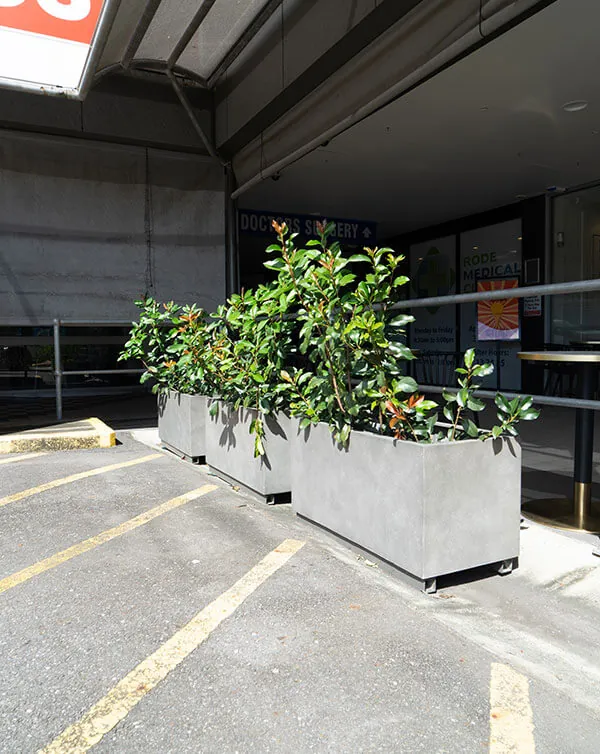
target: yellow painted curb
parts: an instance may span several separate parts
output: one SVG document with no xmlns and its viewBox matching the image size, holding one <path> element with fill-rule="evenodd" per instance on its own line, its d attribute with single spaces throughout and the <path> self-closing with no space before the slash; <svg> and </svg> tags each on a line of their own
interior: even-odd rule
<svg viewBox="0 0 600 754">
<path fill-rule="evenodd" d="M 17 433 L 0 436 L 0 454 L 29 453 L 37 452 L 100 448 L 108 448 L 116 445 L 115 431 L 95 416 L 81 421 Z"/>
<path fill-rule="evenodd" d="M 111 428 L 98 418 L 92 417 L 87 420 L 97 430 L 100 443 L 99 447 L 106 448 L 116 446 L 116 436 L 114 430 Z"/>
</svg>

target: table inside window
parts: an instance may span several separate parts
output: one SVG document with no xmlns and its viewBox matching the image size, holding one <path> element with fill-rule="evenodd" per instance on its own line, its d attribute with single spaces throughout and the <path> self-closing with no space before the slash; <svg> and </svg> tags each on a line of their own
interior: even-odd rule
<svg viewBox="0 0 600 754">
<path fill-rule="evenodd" d="M 541 499 L 528 502 L 523 507 L 523 512 L 534 520 L 554 527 L 596 533 L 600 533 L 600 515 L 593 509 L 592 494 L 593 448 L 594 436 L 594 409 L 576 409 L 576 420 L 574 460 L 573 499 Z M 519 352 L 519 359 L 530 362 L 559 363 L 576 365 L 578 372 L 578 397 L 589 401 L 593 398 L 597 382 L 597 371 L 600 366 L 600 352 L 592 351 L 547 351 L 533 352 Z"/>
</svg>

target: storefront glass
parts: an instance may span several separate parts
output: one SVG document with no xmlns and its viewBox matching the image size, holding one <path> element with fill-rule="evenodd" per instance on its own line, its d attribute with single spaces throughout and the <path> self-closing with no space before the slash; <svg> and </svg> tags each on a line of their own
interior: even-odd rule
<svg viewBox="0 0 600 754">
<path fill-rule="evenodd" d="M 460 239 L 460 247 L 461 293 L 476 291 L 478 281 L 515 281 L 520 285 L 521 275 L 521 221 L 517 219 L 512 221 L 480 228 L 461 234 Z M 462 351 L 475 346 L 478 360 L 494 363 L 496 367 L 496 374 L 487 380 L 486 387 L 501 387 L 506 390 L 519 390 L 521 386 L 521 365 L 516 355 L 521 349 L 520 340 L 510 340 L 480 341 L 477 337 L 477 304 L 467 304 L 460 307 L 460 339 Z"/>
<path fill-rule="evenodd" d="M 23 394 L 27 392 L 54 394 L 54 348 L 53 327 L 1 327 L 0 332 L 0 399 L 3 393 L 17 391 Z M 109 370 L 141 367 L 138 362 L 124 363 L 118 361 L 118 357 L 128 336 L 128 327 L 61 327 L 61 342 L 62 366 L 64 371 Z M 91 374 L 68 375 L 63 378 L 63 388 L 84 388 L 90 391 L 138 386 L 140 376 L 131 374 L 95 375 Z"/>
<path fill-rule="evenodd" d="M 553 228 L 551 243 L 551 280 L 556 283 L 592 279 L 600 277 L 600 186 L 557 196 L 553 202 L 552 220 Z M 554 296 L 551 300 L 550 343 L 577 347 L 581 343 L 600 341 L 600 293 Z"/>
<path fill-rule="evenodd" d="M 521 249 L 521 219 L 515 219 L 410 246 L 411 297 L 416 298 L 447 295 L 477 291 L 480 283 L 494 287 L 521 283 L 522 254 Z M 521 365 L 516 356 L 522 345 L 514 334 L 520 323 L 518 303 L 516 307 L 515 326 L 512 331 L 507 330 L 506 339 L 490 340 L 478 340 L 477 305 L 473 303 L 459 306 L 445 306 L 414 310 L 416 320 L 410 329 L 410 342 L 412 347 L 420 352 L 422 366 L 421 373 L 417 367 L 414 375 L 425 384 L 453 383 L 453 370 L 466 349 L 475 347 L 479 361 L 494 362 L 497 373 L 486 379 L 485 387 L 519 391 L 521 384 Z"/>
</svg>

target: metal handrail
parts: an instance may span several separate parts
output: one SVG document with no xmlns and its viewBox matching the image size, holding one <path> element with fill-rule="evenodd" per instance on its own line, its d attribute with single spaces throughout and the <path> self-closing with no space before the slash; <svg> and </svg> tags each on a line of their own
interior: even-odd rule
<svg viewBox="0 0 600 754">
<path fill-rule="evenodd" d="M 54 368 L 56 403 L 56 412 L 57 420 L 61 421 L 63 417 L 63 403 L 62 386 L 63 376 L 101 375 L 118 374 L 140 374 L 144 372 L 144 369 L 129 369 L 89 370 L 74 370 L 62 371 L 60 331 L 61 326 L 131 326 L 131 321 L 126 321 L 118 320 L 101 322 L 90 320 L 64 320 L 54 319 L 52 324 L 54 339 Z"/>
<path fill-rule="evenodd" d="M 600 401 L 574 398 L 564 398 L 541 395 L 532 395 L 533 402 L 542 405 L 546 405 L 569 408 L 593 410 L 600 410 Z M 459 388 L 428 385 L 420 385 L 419 388 L 421 392 L 440 394 L 444 391 L 455 394 L 459 391 Z M 493 400 L 499 391 L 480 390 L 476 390 L 473 395 L 489 400 Z M 525 395 L 522 393 L 509 392 L 502 390 L 502 395 L 506 398 L 510 399 L 517 398 L 521 398 Z"/>
<path fill-rule="evenodd" d="M 60 319 L 59 321 L 61 326 L 80 326 L 84 327 L 95 326 L 104 326 L 111 327 L 115 326 L 128 327 L 132 326 L 132 320 L 66 320 Z M 54 324 L 55 320 L 37 320 L 28 319 L 26 320 L 8 320 L 4 321 L 0 320 L 0 326 L 11 327 L 43 327 L 52 328 Z"/>
<path fill-rule="evenodd" d="M 479 301 L 526 297 L 534 295 L 542 296 L 563 295 L 594 292 L 600 291 L 600 279 L 551 284 L 536 285 L 518 288 L 460 294 L 437 297 L 430 297 L 400 301 L 390 306 L 389 310 L 401 310 L 432 306 L 454 305 L 464 303 L 474 303 Z M 89 370 L 73 372 L 63 372 L 61 367 L 60 326 L 86 327 L 93 326 L 117 326 L 128 327 L 132 324 L 130 320 L 99 321 L 95 320 L 64 320 L 54 319 L 52 323 L 54 338 L 56 409 L 57 419 L 61 420 L 63 415 L 62 396 L 62 378 L 67 375 L 96 374 L 143 373 L 144 369 L 134 370 Z M 578 408 L 600 409 L 600 401 L 589 401 L 578 399 L 568 399 L 545 396 L 533 396 L 535 401 L 541 404 Z M 482 398 L 491 398 L 496 394 L 489 391 L 476 391 Z M 442 392 L 440 386 L 424 386 L 423 389 L 433 392 Z M 51 326 L 43 322 L 29 322 L 24 326 Z M 503 393 L 508 397 L 517 397 L 518 393 Z M 11 321 L 8 326 L 20 326 Z M 294 318 L 298 315 L 293 314 L 286 317 Z"/>
<path fill-rule="evenodd" d="M 566 295 L 580 293 L 587 293 L 600 291 L 600 279 L 595 280 L 573 281 L 569 282 L 528 286 L 524 287 L 493 290 L 434 297 L 401 300 L 388 307 L 388 310 L 398 310 L 427 307 L 440 307 L 446 305 L 453 305 L 465 303 L 475 303 L 480 301 L 499 300 L 513 298 L 521 298 L 537 296 Z"/>
</svg>

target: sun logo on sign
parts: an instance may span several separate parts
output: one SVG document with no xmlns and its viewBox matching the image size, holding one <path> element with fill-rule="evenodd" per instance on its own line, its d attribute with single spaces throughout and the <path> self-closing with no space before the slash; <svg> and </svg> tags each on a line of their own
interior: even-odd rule
<svg viewBox="0 0 600 754">
<path fill-rule="evenodd" d="M 518 299 L 514 298 L 485 301 L 479 301 L 477 305 L 478 335 L 480 340 L 503 339 L 510 340 L 519 338 L 519 308 Z M 477 291 L 507 290 L 518 287 L 518 279 L 478 281 Z"/>
</svg>

